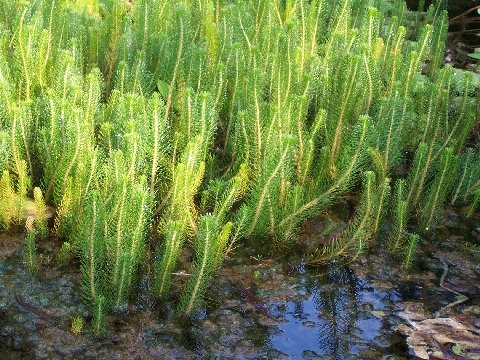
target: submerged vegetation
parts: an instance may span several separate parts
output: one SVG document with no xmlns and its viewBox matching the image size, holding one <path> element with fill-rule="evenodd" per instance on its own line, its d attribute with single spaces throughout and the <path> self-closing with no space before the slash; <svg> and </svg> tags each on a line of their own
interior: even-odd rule
<svg viewBox="0 0 480 360">
<path fill-rule="evenodd" d="M 153 296 L 160 300 L 168 298 L 179 255 L 187 245 L 195 250 L 192 270 L 179 303 L 179 311 L 188 315 L 200 306 L 208 282 L 234 243 L 250 238 L 274 244 L 277 249 L 287 249 L 296 238 L 301 223 L 339 201 L 362 182 L 362 193 L 355 217 L 343 234 L 310 256 L 312 264 L 347 255 L 354 259 L 373 243 L 386 245 L 410 267 L 420 236 L 408 233 L 408 222 L 417 221 L 419 234 L 435 228 L 445 203 L 466 203 L 470 216 L 480 204 L 480 145 L 470 135 L 478 120 L 479 98 L 470 72 L 455 73 L 450 65 L 442 66 L 448 19 L 440 1 L 421 14 L 410 13 L 402 0 L 170 1 L 133 1 L 1 0 L 0 63 L 0 227 L 27 224 L 25 259 L 32 271 L 38 266 L 35 243 L 50 233 L 65 241 L 57 257 L 62 264 L 74 255 L 80 262 L 84 300 L 91 306 L 94 333 L 102 334 L 107 311 L 125 309 L 140 272 L 146 272 Z M 28 196 L 35 199 L 36 213 L 34 219 L 25 209 Z M 55 208 L 55 219 L 49 225 L 44 214 L 47 205 Z"/>
</svg>

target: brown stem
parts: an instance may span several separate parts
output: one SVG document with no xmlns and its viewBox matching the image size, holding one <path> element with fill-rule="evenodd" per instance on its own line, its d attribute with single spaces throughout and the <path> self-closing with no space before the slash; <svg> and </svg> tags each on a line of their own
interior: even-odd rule
<svg viewBox="0 0 480 360">
<path fill-rule="evenodd" d="M 451 23 L 455 21 L 476 10 L 480 8 L 480 5 L 477 5 L 458 15 L 454 17 L 450 20 L 450 24 Z"/>
</svg>

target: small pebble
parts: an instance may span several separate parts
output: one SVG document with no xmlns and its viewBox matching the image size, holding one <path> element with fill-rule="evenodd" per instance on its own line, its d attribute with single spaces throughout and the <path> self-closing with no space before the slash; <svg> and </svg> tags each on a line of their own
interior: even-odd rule
<svg viewBox="0 0 480 360">
<path fill-rule="evenodd" d="M 304 350 L 302 354 L 303 359 L 320 359 L 320 355 L 313 351 L 309 350 Z"/>
<path fill-rule="evenodd" d="M 312 328 L 316 326 L 316 323 L 313 321 L 305 321 L 301 323 L 303 324 L 302 325 L 306 327 Z"/>
</svg>

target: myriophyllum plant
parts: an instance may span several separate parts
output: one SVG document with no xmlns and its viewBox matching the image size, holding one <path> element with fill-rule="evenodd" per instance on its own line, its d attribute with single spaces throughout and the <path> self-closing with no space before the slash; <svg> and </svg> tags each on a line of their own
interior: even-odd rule
<svg viewBox="0 0 480 360">
<path fill-rule="evenodd" d="M 396 252 L 400 250 L 403 246 L 407 233 L 408 209 L 406 200 L 406 182 L 403 178 L 396 181 L 395 186 L 394 196 L 391 211 L 391 217 L 392 227 L 391 234 L 388 240 L 389 247 L 392 252 Z"/>
<path fill-rule="evenodd" d="M 36 242 L 35 244 L 36 239 L 37 231 L 34 226 L 34 219 L 35 218 L 31 217 L 26 221 L 25 228 L 26 231 L 25 240 L 24 256 L 28 269 L 33 273 L 37 271 L 39 266 L 37 253 L 36 248 Z"/>
<path fill-rule="evenodd" d="M 473 198 L 467 212 L 467 216 L 472 216 L 480 204 L 480 187 L 477 187 L 473 194 Z"/>
<path fill-rule="evenodd" d="M 11 224 L 14 213 L 13 207 L 15 194 L 12 185 L 10 174 L 8 170 L 4 170 L 0 179 L 0 226 L 3 228 L 8 228 Z"/>
<path fill-rule="evenodd" d="M 419 232 L 436 228 L 445 204 L 469 204 L 469 215 L 478 206 L 480 181 L 480 148 L 470 137 L 477 120 L 478 94 L 472 75 L 442 65 L 448 18 L 438 1 L 421 14 L 408 11 L 403 0 L 296 0 L 194 1 L 190 0 L 86 1 L 38 0 L 31 2 L 0 0 L 1 29 L 0 41 L 0 227 L 25 226 L 28 198 L 34 198 L 38 208 L 54 206 L 55 216 L 52 229 L 38 216 L 33 225 L 37 236 L 59 236 L 65 243 L 60 259 L 76 256 L 80 263 L 82 293 L 93 314 L 92 328 L 97 335 L 105 331 L 106 313 L 126 310 L 142 271 L 146 269 L 151 295 L 162 302 L 171 297 L 173 274 L 179 265 L 190 268 L 191 274 L 180 297 L 179 311 L 189 315 L 201 306 L 203 295 L 226 253 L 249 237 L 259 242 L 273 242 L 275 249 L 286 250 L 295 240 L 302 222 L 321 213 L 363 184 L 356 214 L 347 230 L 311 259 L 316 264 L 345 254 L 354 259 L 384 237 L 392 251 L 403 254 L 407 265 L 412 260 L 418 239 L 407 234 L 407 225 L 420 224 Z M 180 263 L 179 256 L 187 248 L 194 250 L 193 264 Z M 28 240 L 26 262 L 35 251 L 35 242 Z"/>
</svg>

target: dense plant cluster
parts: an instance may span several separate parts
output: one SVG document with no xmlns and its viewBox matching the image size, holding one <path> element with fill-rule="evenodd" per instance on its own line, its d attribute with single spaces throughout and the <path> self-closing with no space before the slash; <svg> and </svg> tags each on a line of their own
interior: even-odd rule
<svg viewBox="0 0 480 360">
<path fill-rule="evenodd" d="M 130 2 L 111 0 L 0 0 L 0 8 L 0 226 L 27 223 L 26 258 L 32 269 L 36 267 L 34 241 L 50 232 L 66 240 L 58 257 L 65 263 L 71 251 L 81 262 L 83 296 L 91 306 L 95 332 L 102 333 L 106 310 L 121 310 L 126 306 L 144 259 L 153 258 L 152 293 L 159 299 L 167 298 L 180 251 L 187 245 L 195 250 L 191 274 L 179 303 L 179 311 L 188 314 L 198 308 L 211 275 L 220 268 L 226 247 L 241 239 L 253 238 L 285 248 L 295 239 L 300 224 L 337 201 L 363 178 L 363 190 L 356 217 L 344 233 L 312 257 L 311 262 L 323 262 L 334 256 L 357 255 L 387 226 L 390 230 L 388 246 L 411 262 L 418 236 L 407 233 L 407 222 L 417 218 L 422 232 L 435 226 L 446 201 L 468 203 L 471 214 L 480 201 L 480 150 L 468 139 L 477 121 L 478 98 L 470 73 L 455 73 L 450 66 L 442 66 L 448 16 L 437 3 L 425 13 L 410 13 L 402 0 L 249 0 L 245 1 L 207 0 L 137 0 Z M 56 208 L 55 221 L 49 229 L 44 217 L 45 203 Z M 29 217 L 25 209 L 26 198 L 35 196 L 36 217 Z M 394 169 L 414 158 L 405 177 L 394 176 Z"/>
</svg>

